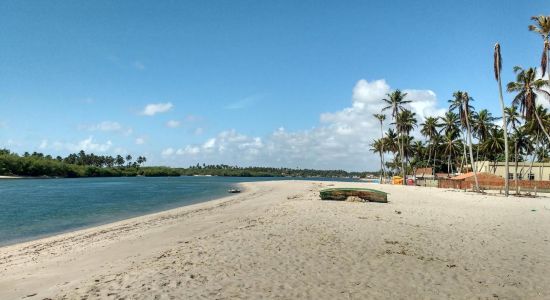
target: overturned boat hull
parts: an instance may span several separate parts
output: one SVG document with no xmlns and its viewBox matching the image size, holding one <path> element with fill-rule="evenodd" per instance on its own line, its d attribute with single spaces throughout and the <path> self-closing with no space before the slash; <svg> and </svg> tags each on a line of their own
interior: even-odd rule
<svg viewBox="0 0 550 300">
<path fill-rule="evenodd" d="M 329 189 L 325 189 L 320 191 L 320 196 L 322 200 L 334 200 L 345 201 L 349 197 L 357 197 L 362 199 L 366 201 L 372 202 L 387 203 L 387 193 L 376 190 L 371 189 L 359 188 L 331 188 Z"/>
</svg>

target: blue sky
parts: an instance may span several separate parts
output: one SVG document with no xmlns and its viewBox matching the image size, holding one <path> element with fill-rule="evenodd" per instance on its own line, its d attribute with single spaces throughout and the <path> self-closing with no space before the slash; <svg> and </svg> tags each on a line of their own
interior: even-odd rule
<svg viewBox="0 0 550 300">
<path fill-rule="evenodd" d="M 467 90 L 475 99 L 476 108 L 488 108 L 498 116 L 499 106 L 492 70 L 492 52 L 495 41 L 501 42 L 504 63 L 503 78 L 505 83 L 513 78 L 512 65 L 537 66 L 542 46 L 541 38 L 527 30 L 532 15 L 549 14 L 546 1 L 496 1 L 205 1 L 2 1 L 0 8 L 0 145 L 18 152 L 33 151 L 64 155 L 80 148 L 97 153 L 147 155 L 151 164 L 186 166 L 195 162 L 322 168 L 341 168 L 351 170 L 376 169 L 378 162 L 368 151 L 368 143 L 378 136 L 378 128 L 369 115 L 379 109 L 379 94 L 397 88 L 410 90 L 418 102 L 419 115 L 440 113 L 454 90 Z"/>
</svg>

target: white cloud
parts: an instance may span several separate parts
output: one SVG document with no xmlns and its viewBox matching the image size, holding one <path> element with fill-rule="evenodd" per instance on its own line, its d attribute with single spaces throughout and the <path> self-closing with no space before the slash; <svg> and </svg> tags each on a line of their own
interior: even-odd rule
<svg viewBox="0 0 550 300">
<path fill-rule="evenodd" d="M 93 152 L 102 153 L 106 152 L 110 150 L 113 144 L 110 140 L 104 143 L 99 143 L 94 141 L 94 138 L 92 136 L 88 137 L 88 138 L 75 143 L 69 142 L 63 142 L 57 141 L 51 144 L 51 147 L 48 143 L 47 147 L 50 147 L 58 151 L 65 150 L 72 152 L 77 152 L 81 150 L 88 152 Z"/>
<path fill-rule="evenodd" d="M 180 126 L 181 126 L 181 122 L 176 120 L 169 120 L 166 124 L 167 127 L 172 128 L 176 128 Z"/>
<path fill-rule="evenodd" d="M 97 124 L 87 125 L 81 125 L 80 124 L 79 129 L 91 131 L 115 132 L 117 132 L 126 135 L 130 135 L 133 133 L 133 129 L 129 127 L 126 127 L 117 122 L 111 121 L 104 121 Z"/>
<path fill-rule="evenodd" d="M 333 169 L 362 170 L 374 170 L 378 168 L 379 161 L 378 157 L 369 151 L 372 140 L 380 137 L 379 123 L 372 115 L 376 113 L 380 113 L 384 105 L 381 99 L 385 98 L 392 90 L 385 80 L 378 80 L 370 82 L 362 79 L 358 81 L 353 89 L 350 106 L 339 111 L 320 114 L 320 126 L 307 130 L 290 132 L 281 127 L 265 137 L 250 136 L 231 130 L 224 131 L 198 145 L 186 145 L 178 150 L 163 151 L 164 159 L 181 164 L 194 164 L 198 162 L 235 164 L 242 165 L 257 165 Z M 413 101 L 408 107 L 417 114 L 419 124 L 426 115 L 442 115 L 445 110 L 437 107 L 437 98 L 434 92 L 430 90 L 419 90 L 411 89 L 402 91 L 408 93 L 408 99 Z M 386 126 L 392 121 L 388 118 Z"/>
<path fill-rule="evenodd" d="M 149 104 L 145 106 L 141 113 L 143 115 L 152 116 L 159 113 L 162 113 L 170 111 L 173 107 L 173 105 L 170 101 L 166 103 L 161 103 Z"/>
<path fill-rule="evenodd" d="M 172 148 L 166 148 L 168 149 L 164 149 L 161 153 L 162 156 L 169 156 L 173 154 L 174 154 L 175 150 Z"/>
<path fill-rule="evenodd" d="M 140 145 L 145 144 L 146 141 L 145 138 L 141 137 L 139 137 L 135 139 L 135 143 L 136 145 Z"/>
</svg>

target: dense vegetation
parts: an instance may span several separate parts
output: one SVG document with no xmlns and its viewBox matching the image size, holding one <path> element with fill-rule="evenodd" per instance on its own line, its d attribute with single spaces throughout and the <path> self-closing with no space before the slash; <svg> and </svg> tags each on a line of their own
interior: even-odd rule
<svg viewBox="0 0 550 300">
<path fill-rule="evenodd" d="M 278 168 L 266 167 L 243 167 L 223 165 L 198 165 L 185 168 L 177 169 L 181 175 L 201 175 L 224 176 L 255 177 L 283 177 L 287 176 L 294 177 L 364 177 L 369 173 L 365 172 L 348 172 L 341 170 L 325 170 L 303 169 Z"/>
<path fill-rule="evenodd" d="M 550 112 L 540 104 L 550 99 L 550 84 L 548 80 L 550 45 L 549 41 L 550 31 L 550 16 L 538 16 L 531 19 L 535 22 L 529 27 L 530 31 L 540 34 L 543 40 L 543 49 L 539 73 L 535 67 L 525 69 L 518 66 L 512 68 L 517 78 L 506 85 L 506 91 L 512 94 L 513 100 L 510 108 L 504 105 L 501 80 L 502 58 L 499 44 L 494 45 L 494 70 L 487 70 L 494 74 L 498 89 L 501 109 L 500 113 L 501 117 L 496 117 L 486 109 L 476 111 L 472 103 L 474 99 L 465 91 L 455 91 L 449 101 L 449 108 L 444 116 L 427 116 L 420 124 L 414 112 L 410 110 L 409 103 L 415 100 L 408 97 L 406 93 L 396 90 L 388 94 L 386 98 L 380 100 L 386 105 L 382 114 L 373 115 L 381 125 L 381 137 L 372 142 L 370 150 L 379 154 L 381 166 L 380 175 L 384 176 L 394 174 L 411 174 L 414 169 L 421 167 L 433 167 L 436 172 L 453 173 L 459 171 L 464 172 L 467 165 L 474 166 L 477 160 L 506 161 L 507 174 L 509 169 L 508 163 L 510 159 L 514 161 L 546 162 L 550 161 Z M 419 127 L 423 140 L 416 139 L 410 134 Z M 391 128 L 384 132 L 384 123 L 387 118 L 391 119 Z M 385 161 L 385 153 L 391 154 L 391 160 Z M 506 193 L 508 193 L 508 178 L 506 178 Z"/>
<path fill-rule="evenodd" d="M 41 177 L 110 177 L 133 176 L 186 176 L 201 175 L 224 176 L 255 177 L 280 177 L 284 176 L 301 177 L 342 177 L 363 176 L 367 173 L 349 172 L 338 170 L 320 170 L 259 167 L 242 167 L 223 165 L 198 165 L 187 168 L 147 167 L 140 166 L 147 161 L 145 157 L 139 156 L 134 162 L 131 155 L 124 157 L 119 155 L 115 157 L 107 156 L 98 156 L 94 154 L 88 154 L 82 151 L 76 154 L 71 154 L 64 158 L 60 157 L 54 157 L 40 153 L 26 153 L 21 156 L 6 149 L 0 149 L 0 175 L 7 175 Z"/>
</svg>

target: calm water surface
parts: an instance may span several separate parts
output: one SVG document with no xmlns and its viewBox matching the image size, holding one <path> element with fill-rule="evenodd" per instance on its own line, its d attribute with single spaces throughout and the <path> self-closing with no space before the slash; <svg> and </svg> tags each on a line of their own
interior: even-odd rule
<svg viewBox="0 0 550 300">
<path fill-rule="evenodd" d="M 0 246 L 10 244 L 115 221 L 190 204 L 206 201 L 228 195 L 227 190 L 239 182 L 269 180 L 279 180 L 283 178 L 242 178 L 220 177 L 132 177 L 128 178 L 101 178 L 0 180 Z"/>
</svg>

